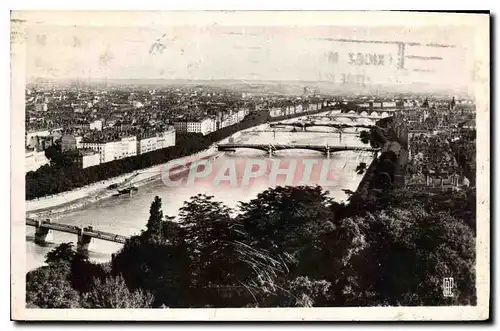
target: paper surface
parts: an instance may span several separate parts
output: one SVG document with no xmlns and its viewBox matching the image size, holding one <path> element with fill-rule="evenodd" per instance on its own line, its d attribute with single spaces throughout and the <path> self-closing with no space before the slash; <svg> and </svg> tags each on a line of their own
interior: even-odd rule
<svg viewBox="0 0 500 331">
<path fill-rule="evenodd" d="M 489 317 L 490 276 L 489 157 L 490 80 L 489 73 L 489 15 L 481 14 L 385 12 L 111 12 L 69 12 L 13 11 L 11 17 L 11 103 L 12 185 L 11 253 L 12 319 L 21 320 L 454 320 L 483 320 Z M 439 109 L 458 110 L 474 107 L 475 152 L 475 179 L 467 179 L 476 199 L 473 238 L 475 245 L 475 305 L 446 306 L 400 305 L 384 294 L 364 304 L 302 307 L 257 303 L 262 308 L 234 307 L 194 308 L 197 302 L 173 309 L 43 309 L 26 307 L 26 273 L 44 265 L 46 253 L 67 241 L 79 247 L 83 231 L 92 237 L 89 256 L 92 263 L 105 263 L 124 246 L 122 242 L 146 229 L 150 205 L 157 194 L 162 198 L 164 214 L 180 219 L 182 203 L 198 193 L 207 193 L 235 210 L 239 201 L 248 202 L 266 189 L 278 185 L 322 185 L 335 202 L 348 202 L 346 190 L 355 191 L 363 184 L 363 174 L 373 161 L 373 151 L 380 157 L 387 147 L 360 143 L 360 131 L 369 130 L 378 119 L 401 116 L 409 133 L 409 159 L 418 169 L 421 147 L 415 147 L 416 130 L 436 131 L 427 137 L 454 131 L 456 123 L 439 114 Z M 177 185 L 173 185 L 178 169 L 170 163 L 159 161 L 105 178 L 68 190 L 58 189 L 42 194 L 49 185 L 27 171 L 27 166 L 42 174 L 42 167 L 54 167 L 53 161 L 42 161 L 47 147 L 42 141 L 63 139 L 67 136 L 83 136 L 82 146 L 95 158 L 80 156 L 81 168 L 88 161 L 96 169 L 115 159 L 125 168 L 126 158 L 136 157 L 138 164 L 145 161 L 138 156 L 160 149 L 186 146 L 180 135 L 192 133 L 212 140 L 212 145 L 189 154 L 174 154 L 179 166 L 201 161 L 203 171 L 189 164 Z M 270 113 L 266 120 L 219 137 L 218 133 L 245 122 L 248 114 Z M 449 174 L 439 177 L 440 184 L 431 184 L 420 169 L 410 176 L 405 166 L 405 186 L 423 176 L 427 191 L 444 186 Z M 90 136 L 114 130 L 122 133 L 111 151 Z M 453 297 L 458 274 L 443 278 L 443 293 L 434 294 Z M 46 218 L 67 228 L 50 228 L 45 247 L 38 245 Z M 161 126 L 163 130 L 145 138 L 145 132 Z M 425 124 L 425 118 L 440 118 L 440 124 Z M 443 235 L 443 247 L 458 237 Z M 361 218 L 383 217 L 373 210 Z M 457 161 L 457 176 L 467 172 Z M 169 130 L 176 131 L 175 141 L 170 142 Z M 292 166 L 290 182 L 283 179 Z M 312 176 L 304 176 L 309 163 Z M 100 96 L 86 100 L 85 93 Z M 432 106 L 422 104 L 428 99 Z M 217 151 L 223 156 L 213 158 Z M 25 156 L 21 153 L 24 140 Z M 82 169 L 88 175 L 92 170 Z"/>
</svg>

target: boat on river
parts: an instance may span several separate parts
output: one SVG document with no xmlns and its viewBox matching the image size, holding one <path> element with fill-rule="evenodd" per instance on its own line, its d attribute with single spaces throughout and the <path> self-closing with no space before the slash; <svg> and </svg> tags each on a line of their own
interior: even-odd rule
<svg viewBox="0 0 500 331">
<path fill-rule="evenodd" d="M 113 195 L 115 196 L 132 195 L 133 193 L 138 191 L 138 188 L 134 186 L 126 188 L 117 190 L 119 192 Z"/>
</svg>

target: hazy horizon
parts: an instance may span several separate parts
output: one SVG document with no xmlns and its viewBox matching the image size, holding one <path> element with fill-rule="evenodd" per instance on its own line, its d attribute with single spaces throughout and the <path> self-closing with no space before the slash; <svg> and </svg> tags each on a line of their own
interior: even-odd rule
<svg viewBox="0 0 500 331">
<path fill-rule="evenodd" d="M 152 24 L 148 26 L 84 25 L 57 26 L 49 20 L 39 19 L 36 23 L 28 24 L 26 30 L 26 81 L 30 83 L 40 80 L 109 81 L 120 80 L 197 81 L 284 82 L 300 82 L 335 86 L 336 89 L 371 90 L 371 89 L 449 91 L 473 95 L 474 50 L 474 33 L 466 26 L 420 26 L 416 27 L 398 26 L 324 26 L 224 26 L 216 24 L 196 26 L 164 26 Z M 351 74 L 367 76 L 368 86 L 341 86 L 342 76 Z M 355 56 L 362 55 L 361 61 Z"/>
</svg>

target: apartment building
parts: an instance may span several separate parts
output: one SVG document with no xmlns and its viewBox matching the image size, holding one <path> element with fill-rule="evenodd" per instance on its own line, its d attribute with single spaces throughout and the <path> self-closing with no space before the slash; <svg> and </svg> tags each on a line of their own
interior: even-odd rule
<svg viewBox="0 0 500 331">
<path fill-rule="evenodd" d="M 35 111 L 40 112 L 46 112 L 48 109 L 48 104 L 45 102 L 41 102 L 39 103 L 35 103 L 34 105 Z"/>
<path fill-rule="evenodd" d="M 165 131 L 158 133 L 154 133 L 138 136 L 137 141 L 137 155 L 142 154 L 150 152 L 159 149 L 175 146 L 175 131 L 173 127 Z"/>
<path fill-rule="evenodd" d="M 436 177 L 431 175 L 417 174 L 412 176 L 408 176 L 405 180 L 406 185 L 409 189 L 414 191 L 437 192 L 442 192 L 459 191 L 470 186 L 470 182 L 465 176 L 454 173 L 446 176 L 440 176 Z"/>
<path fill-rule="evenodd" d="M 35 171 L 42 166 L 50 163 L 49 159 L 45 156 L 45 152 L 43 151 L 39 151 L 35 149 L 26 149 L 25 152 L 25 171 L 26 173 L 30 171 Z"/>
<path fill-rule="evenodd" d="M 91 149 L 99 153 L 99 157 L 100 163 L 104 163 L 112 161 L 116 159 L 115 154 L 116 156 L 116 143 L 118 142 L 111 141 L 109 142 L 83 142 L 81 146 L 85 149 Z"/>
<path fill-rule="evenodd" d="M 157 134 L 157 138 L 156 142 L 157 144 L 156 149 L 160 149 L 175 146 L 176 142 L 176 132 L 173 126 L 167 129 L 167 130 Z"/>
<path fill-rule="evenodd" d="M 205 135 L 214 131 L 216 127 L 216 122 L 214 119 L 207 117 L 199 119 L 184 119 L 176 120 L 173 124 L 176 131 L 181 132 L 201 133 Z"/>
<path fill-rule="evenodd" d="M 109 141 L 105 140 L 97 141 L 87 141 L 82 142 L 82 147 L 85 149 L 90 149 L 95 151 L 99 153 L 100 157 L 100 163 L 104 163 L 137 155 L 137 138 L 134 136 L 128 136 L 116 141 Z"/>
<path fill-rule="evenodd" d="M 138 136 L 137 143 L 137 155 L 147 153 L 153 151 L 157 149 L 157 141 L 158 139 L 156 135 L 152 135 L 154 136 L 147 136 L 140 138 Z"/>
<path fill-rule="evenodd" d="M 73 161 L 79 168 L 84 169 L 93 166 L 99 165 L 100 163 L 100 154 L 97 152 L 91 149 L 80 149 L 74 154 L 73 155 Z"/>
<path fill-rule="evenodd" d="M 116 158 L 119 159 L 137 155 L 137 137 L 135 136 L 129 136 L 127 137 L 123 137 L 118 143 L 117 141 Z"/>
<path fill-rule="evenodd" d="M 103 127 L 103 120 L 96 120 L 94 121 L 89 123 L 89 129 L 92 130 L 102 131 Z"/>
<path fill-rule="evenodd" d="M 281 107 L 271 107 L 269 111 L 271 117 L 278 117 L 283 115 Z"/>
</svg>

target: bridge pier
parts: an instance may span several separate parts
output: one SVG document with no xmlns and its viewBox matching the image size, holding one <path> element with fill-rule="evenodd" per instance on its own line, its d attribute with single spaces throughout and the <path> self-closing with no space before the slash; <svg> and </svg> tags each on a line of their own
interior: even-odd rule
<svg viewBox="0 0 500 331">
<path fill-rule="evenodd" d="M 268 152 L 269 157 L 272 157 L 274 155 L 274 151 L 271 145 L 270 147 L 269 145 Z"/>
<path fill-rule="evenodd" d="M 92 239 L 93 238 L 89 236 L 84 234 L 84 229 L 80 227 L 78 235 L 77 248 L 77 252 L 80 254 L 88 257 L 89 253 L 89 250 Z"/>
<path fill-rule="evenodd" d="M 42 226 L 42 222 L 38 220 L 36 222 L 36 227 L 34 239 L 34 242 L 39 245 L 46 245 L 47 236 L 49 235 L 50 231 L 50 229 Z M 46 222 L 50 223 L 50 220 L 46 220 Z"/>
</svg>

